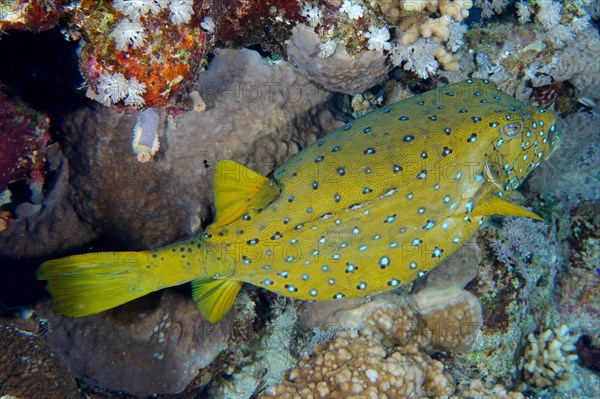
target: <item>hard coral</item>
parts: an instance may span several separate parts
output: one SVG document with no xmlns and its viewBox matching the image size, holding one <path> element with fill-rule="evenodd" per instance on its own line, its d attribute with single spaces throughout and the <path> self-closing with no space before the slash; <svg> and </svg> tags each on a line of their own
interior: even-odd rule
<svg viewBox="0 0 600 399">
<path fill-rule="evenodd" d="M 212 324 L 201 317 L 194 302 L 182 299 L 177 293 L 167 291 L 160 297 L 160 305 L 153 304 L 151 298 L 124 306 L 114 311 L 95 315 L 85 318 L 62 318 L 54 315 L 48 306 L 38 307 L 38 311 L 48 322 L 50 326 L 47 341 L 53 351 L 62 354 L 78 379 L 87 383 L 143 397 L 159 393 L 180 393 L 194 379 L 200 370 L 210 374 L 212 361 L 228 346 L 234 321 L 232 316 L 226 317 L 218 323 Z"/>
<path fill-rule="evenodd" d="M 521 367 L 524 379 L 527 384 L 536 388 L 546 388 L 563 383 L 569 380 L 572 371 L 578 359 L 575 344 L 578 339 L 578 335 L 571 334 L 570 330 L 566 325 L 562 325 L 559 329 L 548 329 L 537 335 L 529 334 L 528 339 L 530 344 L 523 357 L 521 363 Z"/>
<path fill-rule="evenodd" d="M 416 346 L 397 348 L 388 351 L 381 345 L 380 338 L 365 336 L 355 331 L 341 333 L 330 343 L 318 346 L 313 356 L 305 355 L 283 384 L 269 388 L 262 394 L 261 398 L 337 398 L 360 399 L 367 397 L 392 397 L 415 398 L 426 396 L 440 397 L 451 394 L 454 390 L 453 378 L 444 371 L 444 364 L 420 352 Z"/>
</svg>

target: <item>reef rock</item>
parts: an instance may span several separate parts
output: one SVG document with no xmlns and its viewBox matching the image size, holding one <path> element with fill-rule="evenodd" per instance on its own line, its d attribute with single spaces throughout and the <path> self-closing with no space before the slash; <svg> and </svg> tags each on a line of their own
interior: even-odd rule
<svg viewBox="0 0 600 399">
<path fill-rule="evenodd" d="M 146 396 L 159 393 L 180 393 L 195 378 L 199 370 L 206 368 L 220 352 L 226 349 L 233 327 L 233 312 L 214 325 L 202 318 L 193 302 L 172 291 L 164 291 L 158 305 L 149 303 L 158 296 L 152 296 L 115 310 L 83 318 L 71 319 L 55 316 L 49 306 L 40 308 L 40 314 L 47 319 L 49 324 L 48 343 L 57 352 L 62 354 L 76 377 L 84 382 L 116 391 L 121 391 L 138 396 Z"/>
</svg>

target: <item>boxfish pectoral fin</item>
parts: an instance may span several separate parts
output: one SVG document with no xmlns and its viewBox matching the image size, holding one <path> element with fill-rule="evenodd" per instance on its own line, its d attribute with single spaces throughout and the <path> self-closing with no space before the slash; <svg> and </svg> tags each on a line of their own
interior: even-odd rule
<svg viewBox="0 0 600 399">
<path fill-rule="evenodd" d="M 243 284 L 243 282 L 232 280 L 211 279 L 200 279 L 192 281 L 192 293 L 193 299 L 196 303 L 202 315 L 211 322 L 215 323 L 228 313 L 237 295 Z"/>
<path fill-rule="evenodd" d="M 527 217 L 542 221 L 544 221 L 542 217 L 518 205 L 514 204 L 495 195 L 489 193 L 476 202 L 475 206 L 470 214 L 474 216 L 480 216 L 503 215 Z"/>
<path fill-rule="evenodd" d="M 214 179 L 214 195 L 216 211 L 216 217 L 212 227 L 220 227 L 228 224 L 239 218 L 249 210 L 264 208 L 279 196 L 280 190 L 276 183 L 268 178 L 236 162 L 229 160 L 219 160 L 216 164 Z"/>
</svg>

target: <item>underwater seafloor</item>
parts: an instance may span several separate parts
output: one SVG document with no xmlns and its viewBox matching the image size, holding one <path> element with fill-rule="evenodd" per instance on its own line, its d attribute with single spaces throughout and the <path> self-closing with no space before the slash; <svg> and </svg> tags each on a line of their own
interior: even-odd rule
<svg viewBox="0 0 600 399">
<path fill-rule="evenodd" d="M 394 398 L 600 398 L 600 4 L 594 0 L 555 1 L 459 0 L 202 1 L 198 0 L 1 1 L 0 10 L 0 398 Z M 313 141 L 356 117 L 444 84 L 470 78 L 488 79 L 517 99 L 557 112 L 561 146 L 531 174 L 511 200 L 543 216 L 544 222 L 519 217 L 492 217 L 466 246 L 425 276 L 396 290 L 366 299 L 303 303 L 245 284 L 227 317 L 214 325 L 201 317 L 186 285 L 157 292 L 108 312 L 72 319 L 54 315 L 44 283 L 35 280 L 35 271 L 43 261 L 77 253 L 152 249 L 197 235 L 214 219 L 211 175 L 215 161 L 230 158 L 265 174 Z"/>
</svg>

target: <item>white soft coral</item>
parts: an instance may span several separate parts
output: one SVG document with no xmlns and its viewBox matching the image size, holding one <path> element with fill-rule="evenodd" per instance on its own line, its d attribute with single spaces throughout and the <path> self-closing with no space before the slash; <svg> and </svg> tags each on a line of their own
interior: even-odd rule
<svg viewBox="0 0 600 399">
<path fill-rule="evenodd" d="M 132 77 L 128 82 L 127 89 L 127 96 L 124 101 L 126 105 L 134 107 L 140 107 L 144 105 L 145 101 L 142 96 L 146 91 L 146 86 L 143 82 L 139 82 L 136 77 Z"/>
<path fill-rule="evenodd" d="M 126 78 L 120 73 L 116 73 L 102 72 L 98 78 L 96 89 L 98 96 L 98 101 L 104 105 L 109 106 L 123 99 L 127 94 L 127 89 L 128 83 Z"/>
<path fill-rule="evenodd" d="M 116 10 L 129 17 L 135 20 L 148 13 L 156 14 L 166 7 L 168 1 L 162 0 L 113 0 L 113 6 Z"/>
<path fill-rule="evenodd" d="M 307 23 L 310 27 L 314 27 L 320 23 L 322 16 L 322 12 L 317 6 L 307 5 L 300 11 L 300 15 L 306 17 Z"/>
<path fill-rule="evenodd" d="M 193 0 L 174 0 L 169 3 L 169 9 L 171 12 L 171 16 L 170 18 L 171 22 L 177 25 L 184 23 L 188 23 L 191 19 L 194 12 L 192 7 L 193 5 Z"/>
<path fill-rule="evenodd" d="M 118 72 L 114 73 L 106 72 L 102 72 L 98 78 L 97 83 L 95 88 L 97 93 L 97 100 L 104 105 L 109 106 L 118 102 L 124 99 L 125 105 L 136 107 L 141 107 L 145 102 L 142 96 L 146 91 L 146 86 L 143 82 L 139 82 L 135 77 L 127 80 L 122 73 Z"/>
<path fill-rule="evenodd" d="M 350 0 L 345 0 L 341 6 L 339 10 L 339 11 L 347 14 L 349 19 L 354 20 L 362 17 L 364 13 L 364 9 L 361 5 L 357 4 Z"/>
<path fill-rule="evenodd" d="M 539 3 L 540 10 L 536 13 L 536 18 L 542 25 L 546 31 L 547 31 L 559 25 L 562 17 L 561 15 L 562 5 L 560 2 L 549 1 L 545 1 Z"/>
<path fill-rule="evenodd" d="M 428 39 L 420 38 L 415 43 L 408 45 L 398 44 L 391 49 L 390 55 L 390 59 L 394 65 L 398 66 L 403 65 L 404 70 L 411 70 L 424 79 L 435 74 L 439 68 L 439 64 L 435 57 L 435 52 L 440 46 Z"/>
<path fill-rule="evenodd" d="M 385 50 L 391 50 L 390 35 L 389 30 L 385 27 L 377 27 L 372 24 L 369 28 L 369 32 L 366 32 L 364 36 L 368 38 L 368 49 L 381 52 Z"/>
<path fill-rule="evenodd" d="M 119 51 L 127 50 L 130 45 L 135 49 L 140 47 L 144 44 L 146 36 L 145 35 L 143 26 L 138 21 L 134 22 L 127 20 L 123 20 L 114 27 L 113 33 L 116 44 L 116 49 Z"/>
</svg>

